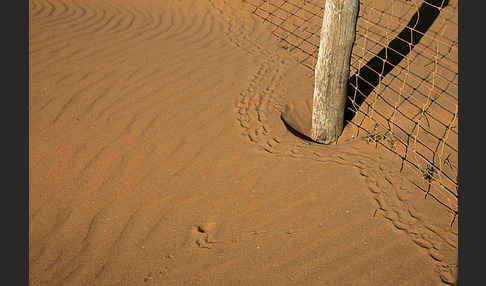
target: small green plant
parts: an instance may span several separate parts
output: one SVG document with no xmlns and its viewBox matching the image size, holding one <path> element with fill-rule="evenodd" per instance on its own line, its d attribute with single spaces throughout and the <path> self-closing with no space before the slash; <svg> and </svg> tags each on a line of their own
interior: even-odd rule
<svg viewBox="0 0 486 286">
<path fill-rule="evenodd" d="M 431 180 L 433 175 L 434 175 L 435 171 L 435 169 L 431 166 L 430 165 L 426 167 L 423 172 L 423 178 L 430 183 Z"/>
<path fill-rule="evenodd" d="M 377 142 L 385 138 L 381 135 L 377 134 L 368 134 L 368 135 L 361 138 L 361 140 L 367 141 L 369 143 L 373 141 L 376 141 Z"/>
<path fill-rule="evenodd" d="M 394 142 L 389 136 L 377 134 L 375 133 L 369 133 L 367 136 L 361 137 L 361 140 L 363 140 L 369 143 L 372 142 L 377 142 L 384 141 L 388 147 L 388 148 L 393 149 L 394 147 Z"/>
</svg>

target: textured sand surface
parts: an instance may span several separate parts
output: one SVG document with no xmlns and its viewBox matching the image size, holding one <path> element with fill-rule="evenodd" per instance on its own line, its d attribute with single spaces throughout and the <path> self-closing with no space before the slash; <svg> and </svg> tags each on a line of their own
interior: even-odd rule
<svg viewBox="0 0 486 286">
<path fill-rule="evenodd" d="M 313 97 L 313 76 L 284 50 L 271 35 L 270 28 L 248 12 L 245 2 L 218 0 L 75 0 L 30 0 L 30 232 L 29 259 L 30 285 L 442 285 L 455 282 L 457 250 L 457 227 L 450 227 L 450 215 L 433 201 L 427 199 L 404 177 L 415 175 L 399 171 L 400 163 L 381 148 L 350 136 L 346 128 L 338 144 L 325 146 L 305 142 L 288 131 L 280 118 L 286 110 L 300 110 L 293 120 L 305 127 L 308 121 L 301 96 Z"/>
</svg>

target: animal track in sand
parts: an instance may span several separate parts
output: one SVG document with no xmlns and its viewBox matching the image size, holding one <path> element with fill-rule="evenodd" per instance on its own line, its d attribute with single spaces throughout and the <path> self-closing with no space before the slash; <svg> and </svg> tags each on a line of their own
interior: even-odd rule
<svg viewBox="0 0 486 286">
<path fill-rule="evenodd" d="M 200 248 L 204 248 L 209 249 L 213 248 L 218 241 L 215 238 L 215 233 L 217 229 L 217 224 L 214 222 L 210 222 L 195 226 L 191 227 L 191 241 L 192 241 L 191 245 L 194 245 Z"/>
<path fill-rule="evenodd" d="M 258 34 L 254 27 L 242 28 L 245 23 L 239 23 L 234 11 L 230 11 L 225 5 L 219 5 L 218 9 L 225 17 L 228 26 L 226 30 L 231 42 L 253 55 L 263 58 L 246 89 L 240 92 L 240 97 L 237 106 L 236 118 L 243 135 L 249 142 L 265 153 L 283 157 L 290 157 L 323 162 L 332 162 L 356 168 L 366 182 L 370 191 L 385 219 L 389 220 L 397 230 L 404 231 L 417 246 L 427 250 L 428 254 L 435 262 L 437 266 L 436 270 L 445 284 L 454 284 L 457 267 L 455 260 L 457 253 L 457 236 L 450 227 L 439 225 L 433 218 L 425 216 L 417 207 L 424 204 L 423 197 L 417 197 L 417 191 L 400 172 L 391 167 L 382 169 L 382 165 L 387 165 L 387 158 L 379 156 L 379 151 L 368 148 L 363 149 L 363 142 L 355 140 L 333 145 L 322 145 L 297 139 L 285 128 L 280 116 L 284 109 L 285 103 L 285 98 L 276 94 L 275 91 L 282 81 L 289 66 L 285 61 L 286 56 L 278 51 L 265 49 L 252 38 L 252 34 Z M 429 200 L 431 208 L 441 208 Z M 222 2 L 212 1 L 213 6 Z"/>
</svg>

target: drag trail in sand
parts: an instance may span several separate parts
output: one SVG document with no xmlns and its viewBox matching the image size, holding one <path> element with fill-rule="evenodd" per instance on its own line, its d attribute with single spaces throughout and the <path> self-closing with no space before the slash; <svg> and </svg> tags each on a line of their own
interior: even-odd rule
<svg viewBox="0 0 486 286">
<path fill-rule="evenodd" d="M 438 285 L 453 280 L 450 268 L 454 263 L 458 239 L 448 225 L 449 216 L 409 189 L 386 154 L 360 140 L 348 140 L 336 145 L 325 146 L 310 144 L 292 135 L 281 121 L 281 114 L 293 97 L 312 93 L 313 77 L 285 51 L 278 47 L 267 26 L 250 14 L 242 1 L 148 1 L 108 0 L 104 1 L 32 0 L 30 4 L 30 222 L 29 267 L 31 285 Z"/>
</svg>

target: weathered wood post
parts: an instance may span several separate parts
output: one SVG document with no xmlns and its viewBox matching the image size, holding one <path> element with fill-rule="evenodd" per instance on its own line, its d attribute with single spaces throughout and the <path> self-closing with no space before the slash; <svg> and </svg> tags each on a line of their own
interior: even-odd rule
<svg viewBox="0 0 486 286">
<path fill-rule="evenodd" d="M 318 58 L 315 68 L 315 87 L 313 97 L 312 124 L 311 136 L 313 140 L 322 143 L 327 144 L 335 142 L 342 133 L 344 125 L 344 115 L 351 54 L 355 38 L 356 24 L 359 6 L 359 0 L 326 0 L 320 37 L 320 42 Z"/>
</svg>

